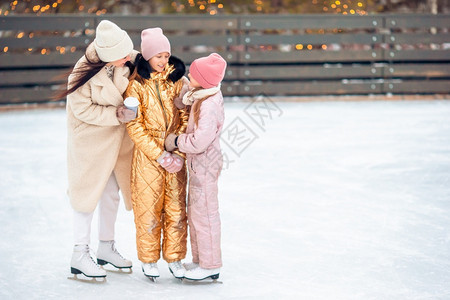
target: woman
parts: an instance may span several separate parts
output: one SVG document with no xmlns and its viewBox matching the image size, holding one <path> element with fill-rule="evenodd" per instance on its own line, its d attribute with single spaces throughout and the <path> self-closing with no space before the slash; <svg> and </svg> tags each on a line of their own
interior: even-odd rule
<svg viewBox="0 0 450 300">
<path fill-rule="evenodd" d="M 85 54 L 76 64 L 68 80 L 68 89 L 63 96 L 67 96 L 68 156 L 68 193 L 74 212 L 74 246 L 71 264 L 71 274 L 82 274 L 88 277 L 106 277 L 106 271 L 98 265 L 109 263 L 118 268 L 132 268 L 132 262 L 123 258 L 115 248 L 114 229 L 120 199 L 119 190 L 121 191 L 127 211 L 131 209 L 131 198 L 130 179 L 133 144 L 126 131 L 126 123 L 134 119 L 134 112 L 123 106 L 123 94 L 129 82 L 131 55 L 135 55 L 133 51 L 133 43 L 126 32 L 110 21 L 102 20 L 97 27 L 95 40 L 88 46 Z M 92 217 L 97 205 L 99 206 L 99 244 L 96 263 L 89 254 L 89 248 Z"/>
</svg>

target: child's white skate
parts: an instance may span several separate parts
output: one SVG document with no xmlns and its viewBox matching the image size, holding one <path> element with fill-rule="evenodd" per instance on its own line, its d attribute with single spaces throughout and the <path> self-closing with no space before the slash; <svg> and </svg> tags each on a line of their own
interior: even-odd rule
<svg viewBox="0 0 450 300">
<path fill-rule="evenodd" d="M 132 262 L 122 257 L 115 247 L 115 241 L 100 241 L 97 253 L 97 261 L 99 265 L 103 265 L 110 264 L 121 271 L 124 270 L 128 270 L 128 274 L 132 272 Z"/>
<path fill-rule="evenodd" d="M 205 280 L 206 279 L 212 279 L 212 281 L 204 282 L 205 283 L 221 283 L 223 282 L 216 280 L 219 278 L 220 272 L 220 268 L 211 269 L 207 269 L 201 268 L 199 265 L 199 267 L 189 270 L 186 271 L 184 279 L 184 282 L 190 283 L 194 283 Z"/>
<path fill-rule="evenodd" d="M 157 264 L 158 263 L 143 263 L 142 266 L 142 270 L 145 276 L 147 276 L 151 281 L 156 282 L 156 278 L 160 276 L 159 271 Z"/>
<path fill-rule="evenodd" d="M 189 263 L 183 263 L 184 268 L 187 270 L 191 270 L 196 268 L 200 266 L 199 265 L 198 263 L 191 262 Z"/>
<path fill-rule="evenodd" d="M 94 261 L 89 252 L 89 245 L 75 245 L 71 261 L 71 272 L 74 276 L 67 279 L 71 279 L 90 282 L 106 282 L 106 271 L 103 269 Z M 85 276 L 84 277 L 78 278 L 79 273 Z"/>
<path fill-rule="evenodd" d="M 169 265 L 169 269 L 175 278 L 180 279 L 184 278 L 185 273 L 186 271 L 182 264 L 181 265 L 181 261 L 177 261 L 167 264 Z"/>
</svg>

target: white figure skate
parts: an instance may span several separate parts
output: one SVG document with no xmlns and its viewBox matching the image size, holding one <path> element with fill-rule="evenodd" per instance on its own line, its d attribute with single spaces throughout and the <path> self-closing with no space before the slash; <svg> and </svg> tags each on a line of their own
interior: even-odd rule
<svg viewBox="0 0 450 300">
<path fill-rule="evenodd" d="M 182 279 L 184 277 L 186 269 L 185 271 L 185 269 L 181 263 L 181 261 L 176 261 L 168 264 L 170 272 L 172 273 L 174 277 L 178 279 Z"/>
<path fill-rule="evenodd" d="M 72 257 L 71 262 L 71 273 L 75 275 L 68 279 L 85 280 L 77 277 L 78 274 L 82 274 L 87 277 L 93 279 L 89 281 L 93 281 L 99 282 L 95 279 L 104 279 L 100 282 L 106 282 L 106 271 L 99 266 L 94 260 L 91 256 L 89 250 L 89 245 L 75 245 L 74 248 Z"/>
<path fill-rule="evenodd" d="M 156 278 L 160 276 L 159 270 L 157 264 L 158 263 L 143 263 L 142 266 L 142 270 L 145 276 L 146 276 L 151 280 L 154 282 L 156 282 Z"/>
<path fill-rule="evenodd" d="M 116 268 L 120 270 L 124 269 L 128 269 L 131 274 L 132 263 L 130 260 L 123 258 L 121 254 L 116 250 L 114 241 L 100 241 L 97 253 L 97 261 L 99 265 L 105 265 L 109 263 Z"/>
</svg>

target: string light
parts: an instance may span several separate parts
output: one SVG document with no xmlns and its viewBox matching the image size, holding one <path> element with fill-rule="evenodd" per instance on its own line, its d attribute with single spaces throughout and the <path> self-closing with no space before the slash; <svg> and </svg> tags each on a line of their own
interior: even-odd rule
<svg viewBox="0 0 450 300">
<path fill-rule="evenodd" d="M 37 15 L 53 13 L 57 13 L 57 9 L 62 9 L 62 13 L 73 7 L 70 1 L 56 0 L 39 1 L 23 0 L 9 0 L 8 6 L 3 6 L 0 10 L 0 16 L 7 15 L 11 13 L 20 13 L 25 14 L 33 13 Z M 304 14 L 306 9 L 310 8 L 312 12 L 316 12 L 340 14 L 365 15 L 368 13 L 362 8 L 368 7 L 371 2 L 359 0 L 354 1 L 348 0 L 309 0 L 309 6 L 291 6 L 295 9 L 299 9 Z M 224 1 L 212 0 L 190 0 L 186 1 L 170 0 L 166 5 L 172 8 L 172 11 L 181 12 L 185 11 L 190 12 L 198 11 L 207 13 L 210 15 L 218 15 L 224 8 Z M 78 12 L 83 12 L 99 16 L 109 13 L 108 9 L 103 7 L 112 7 L 111 3 L 118 3 L 121 1 L 100 1 L 102 6 L 98 7 L 87 6 L 84 0 L 76 0 L 76 5 L 72 8 Z M 266 6 L 269 1 L 257 0 L 249 1 L 254 6 L 249 8 L 258 13 L 267 12 L 273 12 L 274 7 Z M 61 4 L 64 7 L 60 8 Z M 6 8 L 10 9 L 7 12 Z"/>
</svg>

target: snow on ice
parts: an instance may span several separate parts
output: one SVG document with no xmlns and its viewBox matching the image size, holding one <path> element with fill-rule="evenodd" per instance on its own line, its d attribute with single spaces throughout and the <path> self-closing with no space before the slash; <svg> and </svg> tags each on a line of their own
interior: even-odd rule
<svg viewBox="0 0 450 300">
<path fill-rule="evenodd" d="M 221 142 L 227 159 L 220 181 L 220 207 L 222 222 L 222 246 L 224 265 L 219 278 L 224 284 L 187 285 L 173 278 L 163 260 L 159 261 L 161 276 L 155 284 L 143 275 L 136 253 L 133 215 L 121 205 L 116 226 L 117 248 L 134 263 L 132 275 L 109 271 L 105 284 L 93 284 L 69 280 L 72 245 L 72 212 L 67 198 L 65 113 L 64 109 L 0 112 L 0 200 L 0 299 L 440 299 L 450 299 L 450 101 L 390 101 L 277 103 L 264 100 L 254 103 L 226 103 L 226 123 Z M 94 218 L 91 247 L 97 249 L 96 222 Z"/>
</svg>

